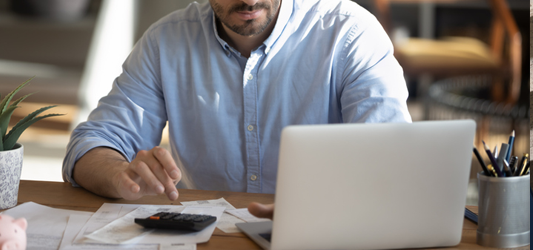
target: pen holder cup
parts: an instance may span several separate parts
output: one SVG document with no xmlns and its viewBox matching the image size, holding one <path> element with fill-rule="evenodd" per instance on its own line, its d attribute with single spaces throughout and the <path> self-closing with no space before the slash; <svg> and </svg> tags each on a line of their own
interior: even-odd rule
<svg viewBox="0 0 533 250">
<path fill-rule="evenodd" d="M 530 244 L 530 175 L 511 177 L 505 177 L 499 178 L 486 176 L 482 172 L 477 174 L 479 191 L 479 206 L 477 237 L 477 244 L 488 247 L 503 248 L 511 248 L 523 246 Z"/>
</svg>

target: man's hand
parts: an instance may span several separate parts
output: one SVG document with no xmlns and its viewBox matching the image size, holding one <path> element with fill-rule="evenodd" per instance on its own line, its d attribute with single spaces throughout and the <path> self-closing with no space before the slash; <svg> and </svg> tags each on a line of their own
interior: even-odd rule
<svg viewBox="0 0 533 250">
<path fill-rule="evenodd" d="M 175 186 L 181 179 L 181 173 L 179 169 L 176 165 L 170 153 L 162 147 L 155 147 L 148 151 L 144 150 L 139 152 L 134 160 L 128 165 L 126 169 L 115 174 L 112 179 L 112 183 L 120 197 L 129 200 L 134 200 L 146 195 L 157 195 L 165 193 L 170 200 L 176 200 L 178 197 L 178 192 Z"/>
<path fill-rule="evenodd" d="M 260 218 L 266 218 L 273 219 L 274 208 L 274 204 L 263 204 L 255 202 L 251 202 L 248 207 L 248 211 L 253 215 Z"/>
</svg>

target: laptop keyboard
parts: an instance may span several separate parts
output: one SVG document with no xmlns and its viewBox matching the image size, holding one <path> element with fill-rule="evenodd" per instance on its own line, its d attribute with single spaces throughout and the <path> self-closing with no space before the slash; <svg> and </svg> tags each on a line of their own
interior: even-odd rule
<svg viewBox="0 0 533 250">
<path fill-rule="evenodd" d="M 271 242 L 271 233 L 266 233 L 262 234 L 258 234 L 269 242 Z"/>
</svg>

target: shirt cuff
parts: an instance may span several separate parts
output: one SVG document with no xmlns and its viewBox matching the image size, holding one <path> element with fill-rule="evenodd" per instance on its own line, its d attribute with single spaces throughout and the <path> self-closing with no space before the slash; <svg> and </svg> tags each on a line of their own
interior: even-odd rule
<svg viewBox="0 0 533 250">
<path fill-rule="evenodd" d="M 62 177 L 65 182 L 70 182 L 73 187 L 80 187 L 80 185 L 76 183 L 72 175 L 75 164 L 79 159 L 89 151 L 94 148 L 99 147 L 106 147 L 111 148 L 119 152 L 123 151 L 116 146 L 108 141 L 99 138 L 84 138 L 82 142 L 71 142 L 72 145 L 67 146 L 67 153 L 63 162 L 62 171 Z M 124 155 L 124 153 L 121 154 Z"/>
</svg>

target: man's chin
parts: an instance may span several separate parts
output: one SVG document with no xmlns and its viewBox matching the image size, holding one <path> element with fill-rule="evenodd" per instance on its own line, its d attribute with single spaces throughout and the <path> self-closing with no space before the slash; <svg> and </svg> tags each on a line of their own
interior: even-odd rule
<svg viewBox="0 0 533 250">
<path fill-rule="evenodd" d="M 236 25 L 229 27 L 232 31 L 242 36 L 252 36 L 257 35 L 264 31 L 267 25 L 262 25 L 255 23 L 251 23 L 255 21 L 254 20 L 250 20 L 246 22 L 249 24 L 240 25 L 238 26 Z"/>
</svg>

